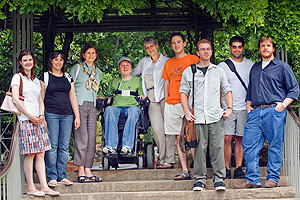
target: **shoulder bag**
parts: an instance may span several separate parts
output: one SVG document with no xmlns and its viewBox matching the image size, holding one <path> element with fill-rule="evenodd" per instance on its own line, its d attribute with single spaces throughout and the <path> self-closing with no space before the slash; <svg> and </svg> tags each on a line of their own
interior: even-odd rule
<svg viewBox="0 0 300 200">
<path fill-rule="evenodd" d="M 196 147 L 198 143 L 198 139 L 195 126 L 195 122 L 188 121 L 185 117 L 183 117 L 182 126 L 180 135 L 180 139 L 179 144 L 183 153 L 185 153 L 185 152 L 188 147 L 190 148 L 194 148 Z M 197 72 L 196 65 L 194 64 L 190 66 L 193 74 L 192 87 L 192 110 L 192 114 L 194 114 L 194 81 L 196 70 Z"/>
<path fill-rule="evenodd" d="M 6 92 L 6 95 L 1 106 L 2 111 L 3 110 L 17 114 L 22 114 L 15 106 L 12 99 L 12 94 L 11 87 L 10 85 L 8 92 Z M 19 94 L 19 99 L 20 99 L 23 104 L 25 99 L 23 95 L 23 82 L 21 76 L 20 77 Z"/>
</svg>

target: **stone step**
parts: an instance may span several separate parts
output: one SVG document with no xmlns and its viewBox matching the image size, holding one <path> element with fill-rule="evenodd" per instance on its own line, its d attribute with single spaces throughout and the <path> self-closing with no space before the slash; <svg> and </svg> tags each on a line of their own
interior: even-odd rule
<svg viewBox="0 0 300 200">
<path fill-rule="evenodd" d="M 295 198 L 295 191 L 293 187 L 279 187 L 277 188 L 272 188 L 268 189 L 264 188 L 254 189 L 246 189 L 242 190 L 228 189 L 223 192 L 217 192 L 214 190 L 206 190 L 199 192 L 198 190 L 197 192 L 190 190 L 178 191 L 153 191 L 131 192 L 103 192 L 87 193 L 89 192 L 79 194 L 75 193 L 62 194 L 58 197 L 53 197 L 47 196 L 43 198 L 38 198 L 30 196 L 24 195 L 22 196 L 22 200 L 42 199 L 49 200 L 93 200 L 97 199 L 114 200 L 158 200 L 169 200 L 171 199 L 182 200 L 217 199 L 262 199 L 291 198 Z"/>
<path fill-rule="evenodd" d="M 173 180 L 175 175 L 181 173 L 181 169 L 175 168 L 177 169 L 146 169 L 136 170 L 138 169 L 130 170 L 114 170 L 104 171 L 100 170 L 94 171 L 92 173 L 98 177 L 102 177 L 105 182 L 118 181 L 126 181 L 147 180 Z M 77 181 L 78 173 L 79 172 L 68 172 L 67 174 L 67 178 L 73 182 Z M 261 177 L 265 177 L 267 176 L 266 167 L 261 167 L 260 169 Z M 207 171 L 208 178 L 212 178 L 213 172 L 211 168 L 210 167 Z M 34 182 L 39 182 L 37 175 L 38 174 L 34 174 Z M 193 169 L 190 169 L 191 173 L 192 178 L 193 176 Z M 232 167 L 232 177 L 233 175 L 233 171 L 234 169 Z"/>
<path fill-rule="evenodd" d="M 129 181 L 109 182 L 105 181 L 100 183 L 79 183 L 75 182 L 73 186 L 65 186 L 61 184 L 55 187 L 55 190 L 61 192 L 62 194 L 71 193 L 83 193 L 106 192 L 130 192 L 153 191 L 172 191 L 183 190 L 187 191 L 191 190 L 195 181 L 193 180 L 176 181 L 172 180 L 149 180 L 147 181 L 143 180 L 138 181 Z M 237 185 L 245 181 L 244 179 L 232 179 L 228 180 L 225 180 L 226 188 L 233 189 L 235 185 Z M 279 187 L 286 187 L 289 185 L 288 181 L 288 177 L 283 176 L 278 183 Z M 212 179 L 208 179 L 206 187 L 209 190 L 214 190 L 214 187 Z M 28 187 L 26 183 L 23 188 L 23 192 L 26 193 Z M 262 178 L 262 185 L 263 187 L 266 181 L 266 178 Z M 36 188 L 40 188 L 40 184 L 36 184 Z"/>
</svg>

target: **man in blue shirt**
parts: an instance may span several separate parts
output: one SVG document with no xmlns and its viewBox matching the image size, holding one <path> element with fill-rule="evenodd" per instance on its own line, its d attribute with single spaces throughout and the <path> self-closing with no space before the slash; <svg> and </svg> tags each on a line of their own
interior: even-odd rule
<svg viewBox="0 0 300 200">
<path fill-rule="evenodd" d="M 250 79 L 246 99 L 246 103 L 248 115 L 243 139 L 242 142 L 244 150 L 244 156 L 246 163 L 246 181 L 240 185 L 235 186 L 236 189 L 253 188 L 257 188 L 261 187 L 261 184 L 259 168 L 259 154 L 264 144 L 265 139 L 267 139 L 269 145 L 267 170 L 268 174 L 267 178 L 267 182 L 264 187 L 269 188 L 277 187 L 282 161 L 282 157 L 284 134 L 284 130 L 286 119 L 286 107 L 295 100 L 297 100 L 299 93 L 299 86 L 290 66 L 273 55 L 275 49 L 275 45 L 272 38 L 264 36 L 258 41 L 258 48 L 262 57 L 262 61 L 255 63 L 252 68 L 250 74 Z"/>
</svg>

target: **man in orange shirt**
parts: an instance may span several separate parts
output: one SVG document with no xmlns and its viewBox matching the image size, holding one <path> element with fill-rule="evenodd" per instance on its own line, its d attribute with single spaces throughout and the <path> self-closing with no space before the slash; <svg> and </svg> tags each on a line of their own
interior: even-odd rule
<svg viewBox="0 0 300 200">
<path fill-rule="evenodd" d="M 188 54 L 184 52 L 184 50 L 186 43 L 184 35 L 179 32 L 171 34 L 171 47 L 175 53 L 175 57 L 172 58 L 166 61 L 163 72 L 162 77 L 165 81 L 164 90 L 165 101 L 166 99 L 164 114 L 165 123 L 166 145 L 166 163 L 161 167 L 170 168 L 175 162 L 175 140 L 177 136 L 177 150 L 179 157 L 183 170 L 181 174 L 175 176 L 174 180 L 186 180 L 191 179 L 188 168 L 187 164 L 186 153 L 181 152 L 179 145 L 180 132 L 182 124 L 182 120 L 184 113 L 181 104 L 179 90 L 183 71 L 192 64 L 195 64 L 199 59 L 197 56 Z"/>
</svg>

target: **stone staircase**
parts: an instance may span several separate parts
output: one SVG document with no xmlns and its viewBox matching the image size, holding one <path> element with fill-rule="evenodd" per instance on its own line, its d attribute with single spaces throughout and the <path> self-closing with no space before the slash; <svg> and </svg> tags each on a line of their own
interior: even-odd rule
<svg viewBox="0 0 300 200">
<path fill-rule="evenodd" d="M 295 198 L 295 192 L 293 187 L 288 186 L 288 177 L 282 176 L 279 182 L 279 187 L 270 189 L 261 188 L 257 189 L 247 189 L 239 190 L 233 189 L 234 185 L 242 183 L 245 180 L 239 179 L 233 179 L 225 180 L 227 190 L 224 192 L 216 192 L 214 189 L 212 179 L 212 170 L 208 168 L 208 177 L 210 178 L 206 186 L 206 190 L 197 192 L 190 190 L 193 186 L 194 180 L 180 181 L 173 181 L 174 175 L 179 174 L 181 170 L 179 169 L 149 169 L 137 170 L 122 170 L 100 171 L 94 171 L 93 173 L 98 176 L 102 177 L 104 181 L 100 183 L 80 183 L 74 182 L 74 186 L 59 185 L 54 189 L 62 193 L 59 197 L 52 197 L 48 196 L 40 198 L 24 195 L 22 196 L 22 200 L 36 199 L 57 200 L 93 200 L 97 199 L 114 200 L 158 200 L 167 200 L 172 199 L 181 200 L 212 199 L 282 199 Z M 68 172 L 68 178 L 73 181 L 77 180 L 77 172 Z M 260 168 L 262 177 L 266 177 L 266 168 Z M 24 194 L 26 194 L 27 186 L 25 183 L 24 188 Z M 262 178 L 262 185 L 265 185 L 266 179 Z M 38 180 L 36 176 L 34 180 Z M 38 184 L 36 188 L 40 188 Z"/>
</svg>

